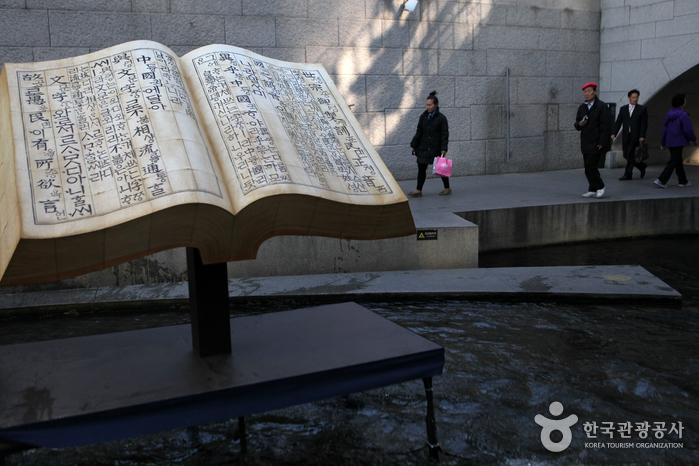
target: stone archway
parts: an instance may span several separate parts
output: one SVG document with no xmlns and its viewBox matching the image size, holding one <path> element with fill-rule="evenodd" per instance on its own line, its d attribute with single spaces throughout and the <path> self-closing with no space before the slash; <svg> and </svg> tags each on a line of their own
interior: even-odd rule
<svg viewBox="0 0 699 466">
<path fill-rule="evenodd" d="M 612 71 L 609 82 L 614 90 L 602 94 L 603 101 L 616 102 L 617 108 L 628 103 L 626 95 L 628 89 L 636 88 L 641 91 L 639 103 L 647 106 L 649 113 L 649 125 L 646 138 L 650 146 L 650 164 L 665 164 L 669 154 L 659 149 L 664 115 L 671 109 L 670 100 L 675 93 L 687 93 L 688 103 L 687 110 L 692 117 L 696 133 L 699 129 L 699 35 L 685 42 L 661 59 L 651 60 L 640 60 L 631 67 L 625 67 L 624 72 L 618 74 Z M 690 163 L 699 163 L 699 149 L 690 146 L 684 151 L 685 159 Z M 617 138 L 614 148 L 616 161 L 610 166 L 617 166 L 625 163 L 621 157 L 621 138 Z M 675 46 L 683 41 L 679 38 L 674 44 L 669 43 L 668 47 Z"/>
<path fill-rule="evenodd" d="M 687 42 L 670 53 L 664 58 L 660 60 L 645 72 L 635 84 L 636 88 L 643 89 L 646 98 L 641 100 L 641 102 L 647 102 L 668 85 L 689 70 L 693 68 L 698 64 L 699 56 L 699 35 L 697 37 Z"/>
<path fill-rule="evenodd" d="M 664 118 L 667 112 L 672 108 L 670 103 L 673 95 L 683 93 L 687 95 L 687 105 L 685 109 L 691 117 L 695 133 L 699 133 L 699 63 L 695 65 L 673 79 L 655 93 L 645 104 L 648 109 L 649 118 L 647 136 L 647 140 L 651 149 L 651 163 L 665 163 L 668 158 L 668 151 L 663 152 L 659 149 Z M 684 151 L 685 163 L 699 164 L 699 148 L 690 145 Z M 694 60 L 698 59 L 696 54 Z"/>
</svg>

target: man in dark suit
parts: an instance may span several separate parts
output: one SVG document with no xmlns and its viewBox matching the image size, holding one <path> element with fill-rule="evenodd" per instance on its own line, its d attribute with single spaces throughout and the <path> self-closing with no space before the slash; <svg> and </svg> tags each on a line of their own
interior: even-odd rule
<svg viewBox="0 0 699 466">
<path fill-rule="evenodd" d="M 623 124 L 622 137 L 622 141 L 623 155 L 627 162 L 624 174 L 619 180 L 631 180 L 632 176 L 633 168 L 635 164 L 635 150 L 644 140 L 646 132 L 648 117 L 646 107 L 638 104 L 640 92 L 634 89 L 627 93 L 629 104 L 621 107 L 612 132 L 611 139 L 615 139 Z M 640 172 L 640 178 L 644 178 L 647 165 L 642 162 L 636 165 Z"/>
<path fill-rule="evenodd" d="M 585 84 L 582 88 L 584 95 L 585 101 L 578 109 L 574 126 L 580 133 L 581 150 L 583 154 L 585 171 L 589 186 L 588 191 L 582 197 L 590 198 L 594 197 L 599 198 L 603 197 L 605 190 L 605 186 L 599 172 L 598 166 L 601 156 L 607 151 L 610 144 L 611 114 L 607 105 L 596 97 L 597 85 L 593 82 Z"/>
</svg>

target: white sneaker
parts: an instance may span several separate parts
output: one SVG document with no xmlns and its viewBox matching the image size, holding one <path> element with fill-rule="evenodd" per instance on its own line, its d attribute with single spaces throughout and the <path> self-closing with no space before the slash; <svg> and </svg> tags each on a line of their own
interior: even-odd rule
<svg viewBox="0 0 699 466">
<path fill-rule="evenodd" d="M 596 195 L 597 198 L 602 198 L 605 192 L 605 189 L 603 188 L 599 190 L 597 190 Z"/>
<path fill-rule="evenodd" d="M 654 182 L 654 183 L 657 187 L 666 189 L 668 187 L 665 185 L 661 183 L 659 179 L 656 179 Z"/>
<path fill-rule="evenodd" d="M 591 198 L 596 196 L 598 194 L 595 192 L 591 191 L 582 195 L 582 197 L 587 198 Z"/>
<path fill-rule="evenodd" d="M 692 186 L 692 183 L 688 181 L 687 182 L 687 183 L 677 185 L 680 187 L 688 187 Z"/>
</svg>

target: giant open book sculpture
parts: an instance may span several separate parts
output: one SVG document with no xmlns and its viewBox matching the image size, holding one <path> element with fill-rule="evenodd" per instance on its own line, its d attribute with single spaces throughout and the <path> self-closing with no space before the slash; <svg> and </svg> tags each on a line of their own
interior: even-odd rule
<svg viewBox="0 0 699 466">
<path fill-rule="evenodd" d="M 205 264 L 254 258 L 260 243 L 275 235 L 315 235 L 359 239 L 376 239 L 408 235 L 416 231 L 407 201 L 322 66 L 282 62 L 227 45 L 209 45 L 179 57 L 162 44 L 138 40 L 79 57 L 47 62 L 5 65 L 0 80 L 0 284 L 9 285 L 61 279 L 97 270 L 173 247 L 190 246 L 199 247 Z"/>
</svg>

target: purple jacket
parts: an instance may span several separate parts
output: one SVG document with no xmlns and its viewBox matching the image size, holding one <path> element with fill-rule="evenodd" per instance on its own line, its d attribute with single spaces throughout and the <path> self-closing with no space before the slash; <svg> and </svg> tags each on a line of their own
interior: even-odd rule
<svg viewBox="0 0 699 466">
<path fill-rule="evenodd" d="M 697 141 L 695 136 L 689 114 L 679 107 L 669 110 L 665 118 L 662 131 L 661 145 L 665 147 L 678 147 L 687 145 L 689 141 Z"/>
</svg>

